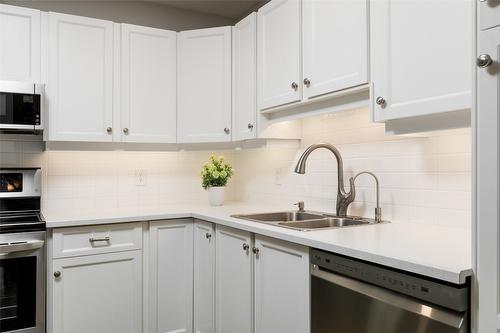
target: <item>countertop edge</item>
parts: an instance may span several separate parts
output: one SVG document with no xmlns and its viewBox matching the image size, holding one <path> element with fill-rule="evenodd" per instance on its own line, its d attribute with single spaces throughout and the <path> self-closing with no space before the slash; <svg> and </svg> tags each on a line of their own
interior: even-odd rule
<svg viewBox="0 0 500 333">
<path fill-rule="evenodd" d="M 47 221 L 47 228 L 52 229 L 81 226 L 124 223 L 187 218 L 199 219 L 222 225 L 279 239 L 302 245 L 327 251 L 378 264 L 424 276 L 456 284 L 464 284 L 468 277 L 472 275 L 472 268 L 463 268 L 458 271 L 451 271 L 445 268 L 433 267 L 423 264 L 412 262 L 398 258 L 374 254 L 369 252 L 352 248 L 341 246 L 326 242 L 314 240 L 284 232 L 264 224 L 239 220 L 231 217 L 224 217 L 209 215 L 205 213 L 187 212 L 176 212 L 176 213 L 141 215 L 100 218 L 77 219 L 73 220 L 70 219 L 64 220 Z"/>
</svg>

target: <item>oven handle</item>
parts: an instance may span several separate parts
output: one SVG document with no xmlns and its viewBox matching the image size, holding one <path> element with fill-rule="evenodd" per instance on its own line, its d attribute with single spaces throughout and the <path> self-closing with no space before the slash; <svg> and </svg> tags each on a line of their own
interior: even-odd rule
<svg viewBox="0 0 500 333">
<path fill-rule="evenodd" d="M 311 275 L 342 287 L 364 295 L 376 300 L 401 308 L 405 310 L 430 319 L 434 321 L 440 322 L 457 330 L 457 332 L 461 332 L 465 324 L 465 319 L 463 314 L 442 308 L 429 306 L 419 302 L 409 297 L 400 295 L 394 292 L 372 285 L 350 278 L 345 277 L 322 269 L 315 265 L 311 265 Z"/>
<path fill-rule="evenodd" d="M 43 240 L 29 240 L 27 241 L 12 241 L 8 243 L 5 245 L 0 245 L 0 256 L 4 256 L 15 252 L 34 250 L 41 248 L 45 245 Z"/>
</svg>

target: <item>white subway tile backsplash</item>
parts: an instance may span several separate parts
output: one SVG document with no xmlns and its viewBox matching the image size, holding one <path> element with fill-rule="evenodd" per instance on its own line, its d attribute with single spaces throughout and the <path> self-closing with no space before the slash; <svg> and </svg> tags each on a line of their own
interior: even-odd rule
<svg viewBox="0 0 500 333">
<path fill-rule="evenodd" d="M 262 148 L 220 151 L 235 168 L 235 175 L 229 184 L 226 194 L 228 200 L 240 200 L 281 204 L 305 201 L 308 209 L 334 212 L 337 192 L 337 165 L 332 153 L 324 149 L 313 152 L 308 161 L 305 175 L 295 174 L 293 170 L 302 151 L 312 143 L 325 142 L 335 144 L 344 158 L 344 182 L 347 190 L 349 178 L 364 170 L 375 172 L 380 181 L 381 201 L 384 219 L 403 222 L 434 223 L 462 227 L 470 225 L 471 197 L 471 138 L 470 129 L 444 131 L 418 136 L 386 136 L 383 124 L 371 124 L 368 110 L 363 109 L 304 119 L 302 123 L 302 138 L 300 146 L 275 140 Z M 170 204 L 207 202 L 207 194 L 201 187 L 199 172 L 202 164 L 208 159 L 210 152 L 204 151 L 158 152 L 126 151 L 45 151 L 42 141 L 0 141 L 0 167 L 42 167 L 44 171 L 43 204 L 44 210 L 54 212 L 78 210 L 95 212 L 122 209 L 140 212 Z M 366 175 L 356 179 L 357 195 L 349 210 L 349 214 L 373 217 L 376 201 L 374 180 Z M 146 174 L 146 186 L 135 186 L 135 172 L 140 169 Z"/>
</svg>

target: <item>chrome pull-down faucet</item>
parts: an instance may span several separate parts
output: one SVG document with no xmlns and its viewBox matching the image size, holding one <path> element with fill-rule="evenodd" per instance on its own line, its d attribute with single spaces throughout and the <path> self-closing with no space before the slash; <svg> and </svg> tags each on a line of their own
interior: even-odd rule
<svg viewBox="0 0 500 333">
<path fill-rule="evenodd" d="M 350 188 L 349 192 L 346 192 L 344 187 L 343 164 L 342 158 L 339 151 L 333 145 L 325 143 L 320 143 L 318 144 L 314 144 L 308 147 L 303 153 L 299 159 L 295 169 L 295 172 L 299 174 L 305 174 L 306 166 L 306 162 L 310 154 L 315 150 L 320 148 L 324 148 L 332 152 L 336 158 L 337 162 L 338 182 L 337 196 L 336 207 L 336 215 L 340 217 L 345 217 L 347 214 L 347 209 L 350 204 L 354 201 L 355 197 L 355 193 L 354 178 L 349 179 Z"/>
</svg>

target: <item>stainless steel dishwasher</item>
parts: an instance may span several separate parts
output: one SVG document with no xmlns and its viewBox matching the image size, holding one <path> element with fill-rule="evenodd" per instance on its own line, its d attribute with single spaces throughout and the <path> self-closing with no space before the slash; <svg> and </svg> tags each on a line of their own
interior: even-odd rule
<svg viewBox="0 0 500 333">
<path fill-rule="evenodd" d="M 469 333 L 469 309 L 470 289 L 469 284 L 455 285 L 422 277 L 319 250 L 311 249 L 311 333 Z"/>
</svg>

